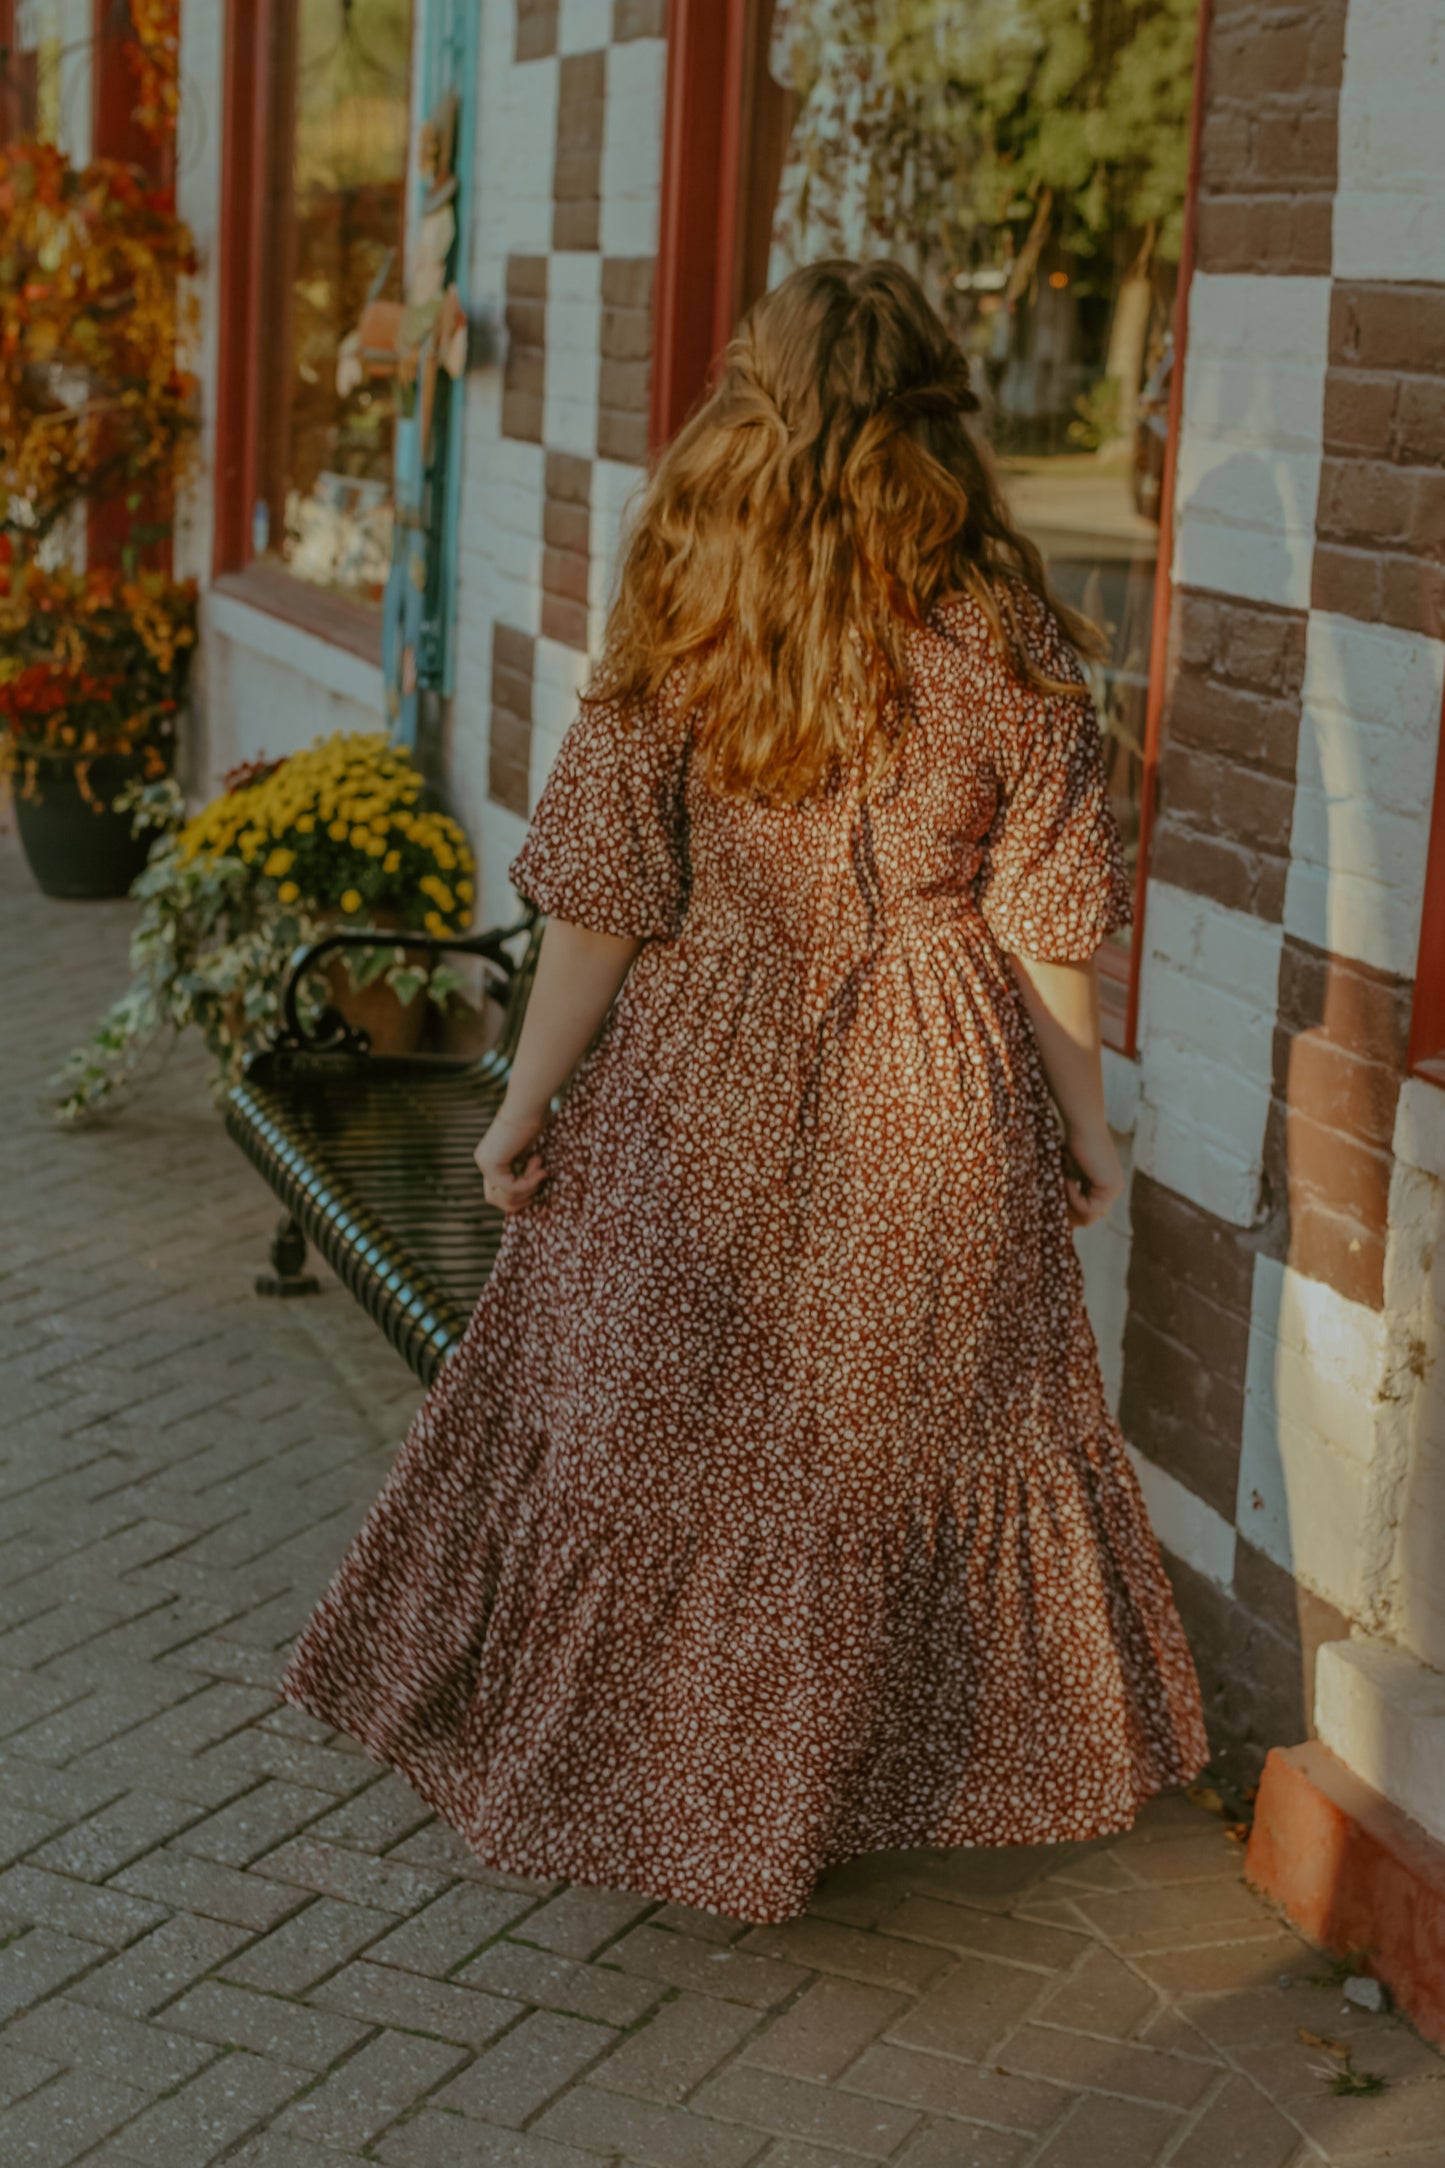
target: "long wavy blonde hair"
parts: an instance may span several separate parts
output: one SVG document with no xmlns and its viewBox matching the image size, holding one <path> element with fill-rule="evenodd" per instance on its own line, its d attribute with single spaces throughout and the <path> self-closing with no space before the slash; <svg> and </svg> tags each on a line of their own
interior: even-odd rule
<svg viewBox="0 0 1445 2168">
<path fill-rule="evenodd" d="M 1022 680 L 1052 687 L 1031 657 L 1022 624 L 1031 597 L 1048 600 L 1077 646 L 1097 653 L 1096 630 L 1050 597 L 1039 551 L 1011 525 L 987 460 L 965 423 L 978 406 L 965 359 L 913 276 L 895 263 L 828 260 L 796 270 L 755 305 L 726 351 L 717 388 L 657 461 L 629 540 L 603 655 L 589 698 L 644 702 L 680 667 L 708 778 L 721 793 L 791 804 L 825 786 L 860 749 L 871 775 L 888 765 L 899 741 L 907 629 L 923 624 L 943 596 L 963 590 L 976 596 L 1008 665 Z"/>
</svg>

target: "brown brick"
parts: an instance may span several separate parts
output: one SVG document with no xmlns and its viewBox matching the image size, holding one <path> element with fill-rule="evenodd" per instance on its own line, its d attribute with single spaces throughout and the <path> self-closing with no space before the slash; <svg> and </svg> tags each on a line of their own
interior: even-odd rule
<svg viewBox="0 0 1445 2168">
<path fill-rule="evenodd" d="M 604 257 L 602 265 L 601 297 L 605 308 L 650 310 L 652 305 L 655 264 L 653 257 Z"/>
<path fill-rule="evenodd" d="M 590 517 L 586 506 L 564 503 L 550 498 L 545 502 L 543 533 L 544 542 L 550 549 L 572 552 L 586 557 L 590 544 Z"/>
<path fill-rule="evenodd" d="M 604 359 L 601 364 L 599 382 L 599 404 L 608 411 L 643 412 L 648 408 L 649 368 L 646 362 L 618 362 Z"/>
<path fill-rule="evenodd" d="M 558 202 L 554 209 L 553 232 L 553 246 L 557 251 L 580 252 L 596 251 L 600 241 L 600 203 L 595 197 L 587 202 L 573 201 Z"/>
<path fill-rule="evenodd" d="M 1293 92 L 1305 88 L 1339 89 L 1343 71 L 1344 5 L 1325 3 L 1300 12 L 1293 17 L 1256 17 L 1246 23 L 1223 23 L 1215 32 L 1210 46 L 1211 90 L 1215 82 L 1237 95 L 1241 84 L 1260 95 L 1275 91 Z"/>
<path fill-rule="evenodd" d="M 1165 817 L 1160 823 L 1154 838 L 1151 869 L 1154 877 L 1275 924 L 1280 920 L 1283 900 L 1283 860 L 1267 860 L 1258 853 L 1219 836 L 1198 833 Z"/>
<path fill-rule="evenodd" d="M 1247 109 L 1211 101 L 1206 107 L 1202 131 L 1200 176 L 1202 187 L 1211 192 L 1226 192 L 1238 183 L 1238 176 L 1250 168 L 1252 161 L 1253 116 Z"/>
<path fill-rule="evenodd" d="M 1132 1248 L 1181 1283 L 1195 1288 L 1222 1311 L 1248 1324 L 1251 1316 L 1254 1269 L 1253 1257 L 1237 1229 L 1142 1172 L 1131 1183 Z"/>
<path fill-rule="evenodd" d="M 1355 1223 L 1357 1230 L 1384 1238 L 1392 1161 L 1390 1153 L 1361 1143 L 1312 1119 L 1292 1104 L 1287 1111 L 1285 1145 L 1291 1209 L 1307 1196 L 1309 1203 Z"/>
<path fill-rule="evenodd" d="M 1293 111 L 1278 108 L 1264 117 L 1254 136 L 1251 173 L 1268 185 L 1300 191 L 1334 189 L 1337 166 L 1337 126 L 1334 96 L 1316 94 L 1311 106 Z"/>
<path fill-rule="evenodd" d="M 648 434 L 648 417 L 645 412 L 625 413 L 604 410 L 599 413 L 598 428 L 598 455 L 624 464 L 646 465 L 649 451 Z"/>
<path fill-rule="evenodd" d="M 600 128 L 583 128 L 574 120 L 567 143 L 559 145 L 554 170 L 554 199 L 558 206 L 596 204 L 600 195 Z"/>
<path fill-rule="evenodd" d="M 558 41 L 559 0 L 516 0 L 517 12 L 513 59 L 518 63 L 556 55 Z"/>
<path fill-rule="evenodd" d="M 1202 1369 L 1191 1353 L 1163 1336 L 1135 1312 L 1127 1320 L 1124 1343 L 1124 1381 L 1120 1402 L 1120 1421 L 1131 1444 L 1226 1517 L 1232 1519 L 1237 1487 L 1244 1401 L 1242 1376 Z"/>
<path fill-rule="evenodd" d="M 1234 1589 L 1239 1602 L 1249 1612 L 1299 1648 L 1303 1708 L 1312 1715 L 1314 1704 L 1314 1669 L 1318 1649 L 1327 1642 L 1348 1638 L 1351 1623 L 1342 1611 L 1295 1580 L 1294 1576 L 1242 1538 L 1236 1548 Z"/>
<path fill-rule="evenodd" d="M 506 294 L 509 301 L 515 299 L 546 299 L 548 287 L 548 259 L 544 256 L 513 255 L 508 257 L 506 267 Z"/>
<path fill-rule="evenodd" d="M 1304 1109 L 1323 1126 L 1388 1152 L 1391 1146 L 1400 1081 L 1398 1070 L 1385 1062 L 1363 1059 L 1331 1041 L 1322 1031 L 1312 1029 L 1287 1041 L 1287 1048 L 1276 1048 L 1287 1072 L 1286 1093 L 1291 1103 Z"/>
<path fill-rule="evenodd" d="M 505 375 L 505 388 L 507 392 L 526 397 L 542 398 L 545 390 L 545 367 L 541 347 L 515 341 L 509 349 Z"/>
<path fill-rule="evenodd" d="M 652 336 L 650 315 L 645 309 L 604 306 L 601 321 L 600 350 L 603 360 L 623 362 L 647 361 L 651 353 Z"/>
<path fill-rule="evenodd" d="M 1294 777 L 1266 773 L 1189 744 L 1171 744 L 1166 748 L 1160 769 L 1159 806 L 1170 819 L 1197 832 L 1212 832 L 1263 852 L 1288 855 L 1294 800 Z"/>
<path fill-rule="evenodd" d="M 529 689 L 535 662 L 535 642 L 533 636 L 498 621 L 493 628 L 493 656 L 494 664 L 525 677 Z M 530 706 L 526 712 L 530 715 Z"/>
<path fill-rule="evenodd" d="M 1383 1232 L 1370 1229 L 1332 1209 L 1329 1203 L 1305 1188 L 1290 1194 L 1289 1234 L 1286 1261 L 1304 1277 L 1322 1282 L 1350 1301 L 1378 1311 L 1383 1302 L 1385 1243 Z"/>
<path fill-rule="evenodd" d="M 588 570 L 586 558 L 574 552 L 546 548 L 543 555 L 542 584 L 544 595 L 579 603 L 585 608 L 588 601 Z"/>
<path fill-rule="evenodd" d="M 1445 349 L 1445 287 L 1434 284 L 1373 283 L 1341 281 L 1332 290 L 1329 335 L 1330 365 L 1342 364 L 1365 369 L 1432 375 L 1438 372 Z"/>
<path fill-rule="evenodd" d="M 1402 460 L 1415 464 L 1445 464 L 1445 378 L 1405 378 L 1399 385 L 1396 451 Z"/>
<path fill-rule="evenodd" d="M 1296 769 L 1300 712 L 1300 698 L 1273 696 L 1227 682 L 1222 676 L 1178 672 L 1169 703 L 1165 762 L 1177 746 L 1194 746 L 1288 779 L 1291 800 Z"/>
<path fill-rule="evenodd" d="M 1313 559 L 1310 603 L 1317 610 L 1351 617 L 1366 622 L 1378 621 L 1383 614 L 1384 560 L 1379 551 L 1351 549 L 1317 538 Z"/>
<path fill-rule="evenodd" d="M 1407 539 L 1410 547 L 1424 556 L 1437 559 L 1445 552 L 1445 472 L 1426 471 L 1414 473 L 1410 480 L 1407 522 Z"/>
<path fill-rule="evenodd" d="M 504 388 L 502 405 L 501 434 L 510 439 L 538 443 L 543 440 L 543 399 L 538 395 L 511 391 Z"/>
<path fill-rule="evenodd" d="M 564 109 L 602 103 L 606 93 L 606 52 L 604 47 L 592 51 L 566 55 L 561 60 L 559 74 L 559 106 Z"/>
<path fill-rule="evenodd" d="M 1379 595 L 1378 616 L 1382 622 L 1435 639 L 1445 635 L 1445 567 L 1414 557 L 1387 554 L 1379 559 Z"/>
<path fill-rule="evenodd" d="M 1200 268 L 1208 272 L 1299 275 L 1329 275 L 1332 257 L 1332 199 L 1328 196 L 1201 197 L 1198 214 L 1198 257 Z"/>
<path fill-rule="evenodd" d="M 1324 540 L 1367 547 L 1401 541 L 1407 536 L 1410 519 L 1410 485 L 1401 471 L 1389 462 L 1325 457 L 1321 469 L 1317 532 Z"/>
<path fill-rule="evenodd" d="M 530 675 L 525 677 L 494 662 L 492 677 L 492 696 L 494 705 L 504 709 L 524 723 L 532 722 L 532 681 Z"/>
<path fill-rule="evenodd" d="M 621 43 L 647 37 L 661 37 L 665 35 L 666 21 L 666 0 L 613 0 L 612 42 Z"/>
<path fill-rule="evenodd" d="M 541 607 L 541 629 L 544 636 L 579 652 L 587 652 L 590 644 L 588 608 L 584 603 L 543 590 Z"/>
<path fill-rule="evenodd" d="M 1289 1033 L 1322 1026 L 1329 1039 L 1357 1056 L 1402 1069 L 1409 1035 L 1410 988 L 1407 980 L 1351 958 L 1339 957 L 1289 934 L 1283 947 L 1279 984 L 1279 1024 Z"/>
<path fill-rule="evenodd" d="M 585 506 L 590 503 L 592 461 L 572 454 L 548 451 L 545 465 L 545 495 L 564 503 Z"/>
<path fill-rule="evenodd" d="M 1327 372 L 1324 407 L 1324 442 L 1327 453 L 1365 454 L 1380 459 L 1392 457 L 1396 410 L 1402 388 L 1396 375 L 1332 368 Z"/>
</svg>

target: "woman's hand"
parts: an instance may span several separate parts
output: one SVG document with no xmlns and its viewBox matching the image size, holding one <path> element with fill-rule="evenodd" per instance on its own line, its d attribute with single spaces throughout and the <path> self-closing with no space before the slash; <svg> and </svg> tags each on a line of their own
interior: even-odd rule
<svg viewBox="0 0 1445 2168">
<path fill-rule="evenodd" d="M 473 1155 L 482 1175 L 486 1200 L 509 1216 L 527 1206 L 547 1176 L 541 1152 L 535 1148 L 546 1123 L 547 1109 L 513 1108 L 505 1099 Z"/>
<path fill-rule="evenodd" d="M 1063 1145 L 1066 1196 L 1070 1218 L 1076 1228 L 1084 1228 L 1102 1221 L 1124 1188 L 1124 1174 L 1116 1147 L 1106 1125 L 1069 1127 Z"/>
</svg>

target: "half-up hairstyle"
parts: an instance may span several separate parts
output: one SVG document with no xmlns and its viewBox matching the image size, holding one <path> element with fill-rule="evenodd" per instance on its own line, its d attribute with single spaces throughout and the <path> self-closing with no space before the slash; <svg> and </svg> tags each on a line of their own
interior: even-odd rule
<svg viewBox="0 0 1445 2168">
<path fill-rule="evenodd" d="M 905 638 L 948 593 L 976 596 L 1007 664 L 1024 682 L 1077 694 L 1041 674 L 1022 632 L 1032 597 L 1049 602 L 1076 646 L 1097 654 L 1098 632 L 1050 596 L 1038 550 L 1011 525 L 985 455 L 965 423 L 978 406 L 965 359 L 914 278 L 896 263 L 829 260 L 796 270 L 755 305 L 727 350 L 716 390 L 657 461 L 631 536 L 591 698 L 642 703 L 680 669 L 709 781 L 722 793 L 790 804 L 828 785 L 860 748 L 872 775 L 892 757 L 906 684 Z"/>
</svg>

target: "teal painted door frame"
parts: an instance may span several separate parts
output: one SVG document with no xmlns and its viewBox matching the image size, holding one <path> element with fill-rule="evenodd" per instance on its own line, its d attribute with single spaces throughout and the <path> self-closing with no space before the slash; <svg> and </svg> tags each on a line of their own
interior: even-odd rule
<svg viewBox="0 0 1445 2168">
<path fill-rule="evenodd" d="M 441 703 L 452 693 L 465 377 L 454 380 L 438 368 L 429 456 L 424 459 L 418 410 L 397 424 L 394 460 L 396 523 L 383 615 L 383 667 L 389 723 L 399 741 L 418 750 L 425 766 L 439 736 Z M 417 35 L 419 83 L 412 101 L 412 141 L 448 91 L 458 99 L 453 165 L 455 230 L 446 269 L 468 315 L 480 0 L 420 0 L 422 15 Z M 408 199 L 407 250 L 409 261 L 422 214 L 425 190 L 414 176 Z"/>
</svg>

